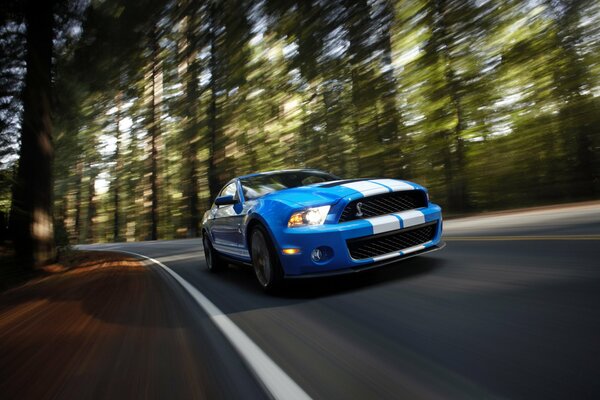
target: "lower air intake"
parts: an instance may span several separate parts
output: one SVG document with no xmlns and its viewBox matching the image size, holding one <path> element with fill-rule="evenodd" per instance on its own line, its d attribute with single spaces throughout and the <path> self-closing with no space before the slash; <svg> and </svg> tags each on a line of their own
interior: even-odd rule
<svg viewBox="0 0 600 400">
<path fill-rule="evenodd" d="M 433 240 L 437 231 L 437 222 L 432 222 L 426 224 L 372 236 L 365 237 L 347 240 L 347 244 L 351 257 L 356 260 L 370 258 L 398 251 L 422 244 Z"/>
</svg>

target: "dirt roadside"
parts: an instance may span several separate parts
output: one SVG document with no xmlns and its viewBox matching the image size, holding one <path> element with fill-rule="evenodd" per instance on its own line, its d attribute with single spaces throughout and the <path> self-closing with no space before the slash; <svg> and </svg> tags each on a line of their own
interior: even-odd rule
<svg viewBox="0 0 600 400">
<path fill-rule="evenodd" d="M 4 399 L 41 399 L 52 398 L 71 399 L 94 398 L 193 398 L 220 397 L 220 393 L 214 391 L 211 374 L 197 365 L 199 359 L 207 359 L 189 327 L 194 325 L 177 295 L 158 272 L 137 259 L 120 253 L 102 252 L 79 252 L 72 265 L 64 265 L 0 294 L 0 397 Z"/>
</svg>

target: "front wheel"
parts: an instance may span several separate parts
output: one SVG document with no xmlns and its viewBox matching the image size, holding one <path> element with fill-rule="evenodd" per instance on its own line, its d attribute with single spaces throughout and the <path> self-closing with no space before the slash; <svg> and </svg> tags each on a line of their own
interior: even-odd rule
<svg viewBox="0 0 600 400">
<path fill-rule="evenodd" d="M 203 237 L 203 245 L 205 257 L 206 264 L 209 271 L 213 273 L 221 271 L 225 267 L 225 263 L 223 261 L 216 252 L 212 246 L 212 245 L 206 234 Z"/>
<path fill-rule="evenodd" d="M 257 279 L 259 283 L 266 292 L 271 292 L 279 288 L 283 279 L 283 273 L 277 256 L 266 232 L 262 227 L 258 226 L 252 231 L 251 238 L 251 250 L 252 262 Z"/>
</svg>

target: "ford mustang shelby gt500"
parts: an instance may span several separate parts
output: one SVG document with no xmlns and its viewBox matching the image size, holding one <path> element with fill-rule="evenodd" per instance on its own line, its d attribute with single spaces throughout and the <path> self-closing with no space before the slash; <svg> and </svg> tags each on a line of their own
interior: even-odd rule
<svg viewBox="0 0 600 400">
<path fill-rule="evenodd" d="M 440 206 L 430 202 L 426 189 L 416 183 L 392 179 L 354 179 L 342 180 L 323 171 L 304 169 L 258 173 L 234 178 L 222 189 L 211 208 L 204 215 L 202 223 L 203 246 L 208 269 L 214 272 L 224 267 L 229 262 L 251 264 L 262 287 L 267 290 L 274 289 L 284 278 L 321 276 L 368 269 L 401 259 L 441 248 L 442 218 Z"/>
</svg>

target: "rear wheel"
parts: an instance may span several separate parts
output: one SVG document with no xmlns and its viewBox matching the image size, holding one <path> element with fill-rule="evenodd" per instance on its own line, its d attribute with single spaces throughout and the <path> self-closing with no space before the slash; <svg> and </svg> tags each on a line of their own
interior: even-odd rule
<svg viewBox="0 0 600 400">
<path fill-rule="evenodd" d="M 214 273 L 220 271 L 224 268 L 226 264 L 224 262 L 219 256 L 212 246 L 211 242 L 205 233 L 203 236 L 203 245 L 205 257 L 207 268 L 210 272 Z"/>
<path fill-rule="evenodd" d="M 280 265 L 279 260 L 275 251 L 264 228 L 258 226 L 252 230 L 251 239 L 251 248 L 252 262 L 257 279 L 259 283 L 265 291 L 271 292 L 279 288 L 283 279 L 283 272 Z"/>
</svg>

